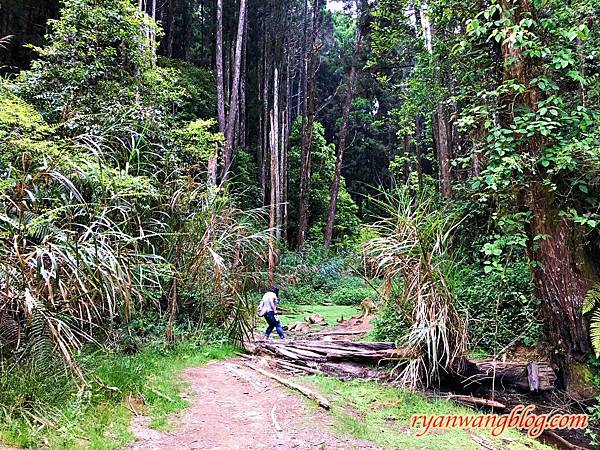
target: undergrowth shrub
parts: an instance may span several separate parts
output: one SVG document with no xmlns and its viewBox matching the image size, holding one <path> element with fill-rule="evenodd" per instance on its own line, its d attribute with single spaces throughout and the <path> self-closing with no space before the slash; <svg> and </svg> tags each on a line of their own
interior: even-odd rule
<svg viewBox="0 0 600 450">
<path fill-rule="evenodd" d="M 506 346 L 520 344 L 531 346 L 537 342 L 539 333 L 538 312 L 539 301 L 534 297 L 529 269 L 526 262 L 518 262 L 507 266 L 504 276 L 497 272 L 485 273 L 483 269 L 474 265 L 461 266 L 450 275 L 450 282 L 458 306 L 469 314 L 468 329 L 470 342 L 473 347 L 478 347 L 490 352 L 497 352 Z"/>
<path fill-rule="evenodd" d="M 302 252 L 286 252 L 281 256 L 278 268 L 282 286 L 281 299 L 285 304 L 319 304 L 330 303 L 338 305 L 358 305 L 367 297 L 378 297 L 377 289 L 380 283 L 376 280 L 371 281 L 371 286 L 365 282 L 362 277 L 358 276 L 361 265 L 356 252 L 351 249 L 332 252 L 324 251 L 321 246 L 308 247 L 304 248 Z"/>
<path fill-rule="evenodd" d="M 410 330 L 410 317 L 407 312 L 398 307 L 394 302 L 386 302 L 379 310 L 373 322 L 373 329 L 369 335 L 373 340 L 380 341 L 391 341 L 400 343 Z"/>
</svg>

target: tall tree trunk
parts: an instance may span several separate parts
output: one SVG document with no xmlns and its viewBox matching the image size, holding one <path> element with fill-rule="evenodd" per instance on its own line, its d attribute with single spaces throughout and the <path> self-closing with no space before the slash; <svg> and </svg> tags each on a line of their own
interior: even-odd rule
<svg viewBox="0 0 600 450">
<path fill-rule="evenodd" d="M 173 48 L 175 29 L 175 15 L 176 11 L 175 6 L 177 0 L 169 0 L 168 25 L 168 30 L 166 39 L 167 41 L 167 54 L 169 58 L 173 58 Z"/>
<path fill-rule="evenodd" d="M 279 76 L 278 69 L 274 68 L 273 103 L 273 109 L 271 117 L 272 148 L 271 153 L 271 158 L 276 158 L 275 162 L 271 161 L 271 168 L 275 164 L 276 170 L 271 179 L 275 186 L 272 190 L 275 194 L 276 222 L 275 223 L 277 228 L 275 234 L 277 239 L 281 239 L 281 226 L 282 222 L 281 205 L 281 192 L 280 175 L 281 171 L 280 150 L 280 134 L 279 95 Z"/>
<path fill-rule="evenodd" d="M 233 157 L 233 142 L 235 127 L 236 125 L 235 120 L 239 104 L 240 76 L 244 33 L 247 8 L 246 0 L 240 0 L 239 16 L 235 52 L 235 58 L 233 70 L 233 77 L 230 100 L 229 104 L 230 106 L 227 118 L 225 138 L 223 177 L 224 181 L 228 179 Z"/>
<path fill-rule="evenodd" d="M 292 112 L 293 108 L 292 89 L 292 84 L 290 64 L 290 54 L 288 50 L 287 58 L 286 77 L 286 105 L 284 119 L 284 124 L 282 158 L 282 192 L 283 224 L 284 240 L 287 241 L 288 235 L 288 180 L 289 180 L 287 167 L 288 167 L 289 142 L 290 138 L 290 132 L 292 124 Z"/>
<path fill-rule="evenodd" d="M 266 164 L 267 156 L 269 153 L 269 103 L 269 85 L 270 75 L 268 63 L 269 58 L 267 34 L 265 29 L 264 37 L 263 56 L 263 75 L 262 108 L 262 126 L 263 124 L 262 132 L 263 140 L 261 143 L 263 150 L 263 162 L 259 170 L 259 178 L 262 180 L 261 185 L 261 190 L 262 204 L 266 205 L 267 178 L 266 173 L 267 168 Z"/>
<path fill-rule="evenodd" d="M 216 61 L 215 59 L 216 72 L 217 108 L 219 131 L 224 134 L 225 130 L 224 78 L 223 71 L 223 0 L 217 0 L 217 12 L 216 35 Z M 215 186 L 217 178 L 218 150 L 210 159 L 208 165 L 209 182 Z"/>
<path fill-rule="evenodd" d="M 278 195 L 279 181 L 279 151 L 278 120 L 273 110 L 270 114 L 270 147 L 271 151 L 270 158 L 271 192 L 270 199 L 270 221 L 269 225 L 270 229 L 269 246 L 269 280 L 270 284 L 274 284 L 274 276 L 277 256 L 275 246 L 275 241 L 278 237 L 279 222 L 278 213 L 279 207 L 278 203 L 279 193 Z M 275 84 L 277 84 L 277 69 L 275 69 Z M 275 97 L 274 109 L 277 109 L 277 100 Z M 276 91 L 278 90 L 274 89 L 274 96 L 277 96 Z"/>
<path fill-rule="evenodd" d="M 554 362 L 560 367 L 562 380 L 573 395 L 581 394 L 579 387 L 581 380 L 574 384 L 579 375 L 575 367 L 586 358 L 591 348 L 585 320 L 581 313 L 583 298 L 591 283 L 576 264 L 585 258 L 578 253 L 573 223 L 570 219 L 560 216 L 555 194 L 544 181 L 545 175 L 534 172 L 527 174 L 530 180 L 528 191 L 519 196 L 524 204 L 532 213 L 529 251 L 532 259 L 538 263 L 532 271 L 536 297 L 541 301 L 545 341 L 551 348 L 550 354 Z M 522 46 L 515 46 L 512 40 L 506 39 L 502 46 L 502 55 L 505 63 L 504 80 L 517 82 L 527 88 L 524 94 L 506 100 L 506 120 L 509 125 L 514 119 L 519 106 L 536 111 L 542 98 L 542 92 L 532 81 L 544 71 L 540 61 L 524 55 Z M 535 14 L 529 0 L 518 0 L 510 3 L 504 0 L 500 4 L 506 17 L 517 24 L 523 18 Z M 535 136 L 522 143 L 519 149 L 530 158 L 539 158 L 546 143 L 542 136 Z"/>
<path fill-rule="evenodd" d="M 246 148 L 246 84 L 247 60 L 248 20 L 247 22 L 246 20 L 244 28 L 244 43 L 242 55 L 242 60 L 240 82 L 240 105 L 238 131 L 238 145 L 242 148 Z"/>
<path fill-rule="evenodd" d="M 307 85 L 306 112 L 303 117 L 301 159 L 299 206 L 298 213 L 299 221 L 297 243 L 299 247 L 306 241 L 308 232 L 309 216 L 310 188 L 312 140 L 315 116 L 316 74 L 317 58 L 319 50 L 317 41 L 319 29 L 319 21 L 321 5 L 321 0 L 315 0 L 313 6 L 313 20 L 311 42 L 310 60 L 306 77 L 307 79 Z"/>
<path fill-rule="evenodd" d="M 225 133 L 225 109 L 224 86 L 223 61 L 223 0 L 217 0 L 217 12 L 216 35 L 216 79 L 217 101 L 217 107 L 219 130 L 223 133 Z"/>
<path fill-rule="evenodd" d="M 338 151 L 336 157 L 335 171 L 330 192 L 330 200 L 326 225 L 324 233 L 324 247 L 327 248 L 331 245 L 337 205 L 343 161 L 344 153 L 346 149 L 346 143 L 348 135 L 349 119 L 352 102 L 353 101 L 361 48 L 363 20 L 362 17 L 367 12 L 363 10 L 356 29 L 354 47 L 349 76 L 348 75 L 345 101 L 343 106 L 342 121 L 339 137 Z"/>
<path fill-rule="evenodd" d="M 451 158 L 451 145 L 452 137 L 448 114 L 444 105 L 440 104 L 434 113 L 433 122 L 434 135 L 438 157 L 438 162 L 441 184 L 441 191 L 444 198 L 449 199 L 452 195 L 452 188 L 450 162 Z"/>
<path fill-rule="evenodd" d="M 300 74 L 300 79 L 298 89 L 298 114 L 303 114 L 303 122 L 306 116 L 306 103 L 305 98 L 307 94 L 308 59 L 308 54 L 309 54 L 307 46 L 308 30 L 308 0 L 304 0 L 303 25 L 303 29 L 301 53 L 301 62 L 302 66 Z"/>
</svg>

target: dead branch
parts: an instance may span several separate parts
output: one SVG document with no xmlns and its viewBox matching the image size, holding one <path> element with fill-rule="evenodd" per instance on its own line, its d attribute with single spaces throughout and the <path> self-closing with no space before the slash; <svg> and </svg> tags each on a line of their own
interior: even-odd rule
<svg viewBox="0 0 600 450">
<path fill-rule="evenodd" d="M 326 398 L 304 386 L 294 383 L 283 378 L 271 372 L 265 370 L 249 363 L 245 363 L 245 365 L 254 370 L 272 379 L 289 388 L 297 391 L 316 402 L 325 409 L 330 409 L 330 402 Z"/>
</svg>

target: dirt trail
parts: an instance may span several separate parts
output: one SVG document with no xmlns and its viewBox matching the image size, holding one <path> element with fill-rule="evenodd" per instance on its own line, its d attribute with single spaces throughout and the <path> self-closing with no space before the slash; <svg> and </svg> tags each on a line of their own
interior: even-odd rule
<svg viewBox="0 0 600 450">
<path fill-rule="evenodd" d="M 242 359 L 232 359 L 227 361 L 211 362 L 202 367 L 184 370 L 182 376 L 190 385 L 192 393 L 188 399 L 190 406 L 181 412 L 176 429 L 170 432 L 159 432 L 148 427 L 149 417 L 138 417 L 134 419 L 132 428 L 137 441 L 128 448 L 132 450 L 221 449 L 296 449 L 300 450 L 311 449 L 334 450 L 359 449 L 374 450 L 378 448 L 371 443 L 337 435 L 333 431 L 334 418 L 324 410 L 307 403 L 304 397 L 293 393 L 274 381 L 246 367 Z M 358 337 L 371 329 L 370 316 L 361 320 L 353 318 L 327 330 L 359 332 Z M 271 417 L 274 404 L 276 420 L 282 431 L 277 431 Z M 291 340 L 300 337 L 290 333 Z"/>
<path fill-rule="evenodd" d="M 332 428 L 334 419 L 326 412 L 307 405 L 303 398 L 292 393 L 273 381 L 243 366 L 243 362 L 238 360 L 208 363 L 206 366 L 185 370 L 182 377 L 190 383 L 193 393 L 189 398 L 190 406 L 181 413 L 179 426 L 173 432 L 163 433 L 148 428 L 148 417 L 139 417 L 134 420 L 133 428 L 137 441 L 128 448 L 133 450 L 210 449 L 365 449 L 377 449 L 373 444 L 335 435 Z M 276 419 L 282 430 L 277 432 L 272 421 L 272 406 L 276 404 Z"/>
</svg>

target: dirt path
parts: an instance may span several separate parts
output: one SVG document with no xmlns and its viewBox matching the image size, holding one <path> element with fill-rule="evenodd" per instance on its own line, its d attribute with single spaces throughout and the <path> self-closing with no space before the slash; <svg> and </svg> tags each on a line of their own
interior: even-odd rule
<svg viewBox="0 0 600 450">
<path fill-rule="evenodd" d="M 184 371 L 183 377 L 190 383 L 193 393 L 189 398 L 190 406 L 181 413 L 179 426 L 173 432 L 163 433 L 148 428 L 148 417 L 139 417 L 134 420 L 133 428 L 137 441 L 128 448 L 133 450 L 202 449 L 338 449 L 377 449 L 373 444 L 335 435 L 333 431 L 333 418 L 326 412 L 306 404 L 304 398 L 292 393 L 273 381 L 243 366 L 243 362 L 238 359 L 220 362 L 212 362 L 201 368 L 194 368 Z M 276 405 L 276 419 L 283 431 L 276 431 L 272 418 L 272 405 Z"/>
</svg>

